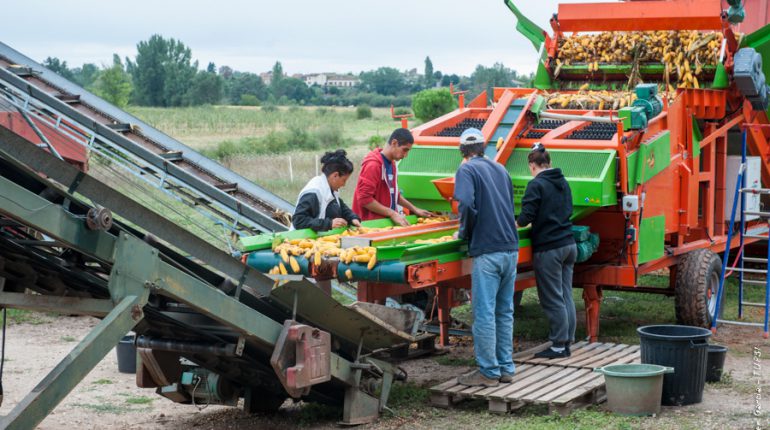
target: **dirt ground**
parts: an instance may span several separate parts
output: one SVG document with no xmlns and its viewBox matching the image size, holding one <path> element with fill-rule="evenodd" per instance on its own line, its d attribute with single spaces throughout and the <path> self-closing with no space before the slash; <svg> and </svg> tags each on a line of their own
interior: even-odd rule
<svg viewBox="0 0 770 430">
<path fill-rule="evenodd" d="M 40 425 L 40 429 L 76 428 L 81 429 L 278 429 L 302 427 L 315 428 L 335 428 L 334 417 L 325 416 L 316 420 L 316 415 L 297 412 L 302 408 L 289 402 L 275 416 L 247 416 L 237 408 L 210 406 L 200 410 L 192 405 L 179 405 L 155 395 L 153 391 L 136 388 L 133 375 L 118 373 L 116 353 L 112 351 Z M 637 421 L 630 427 L 598 423 L 599 427 L 624 428 L 688 428 L 707 429 L 770 428 L 770 344 L 754 330 L 727 328 L 720 331 L 713 341 L 728 346 L 730 350 L 725 365 L 727 376 L 720 384 L 707 384 L 702 403 L 686 407 L 664 407 L 660 416 Z M 10 325 L 7 330 L 5 367 L 3 377 L 4 398 L 0 413 L 5 416 L 88 332 L 98 321 L 89 317 L 56 317 L 40 315 L 32 322 Z M 487 413 L 484 405 L 469 406 L 456 411 L 439 410 L 425 404 L 417 407 L 411 405 L 408 414 L 400 413 L 363 428 L 387 429 L 396 428 L 481 428 L 516 427 L 518 414 L 500 416 Z M 439 359 L 431 357 L 404 363 L 412 384 L 425 388 L 468 370 L 473 351 L 467 341 L 451 349 Z M 758 421 L 751 415 L 756 406 L 755 395 L 761 389 L 761 414 Z M 761 351 L 759 375 L 754 374 L 754 347 Z M 603 411 L 601 405 L 594 410 Z"/>
</svg>

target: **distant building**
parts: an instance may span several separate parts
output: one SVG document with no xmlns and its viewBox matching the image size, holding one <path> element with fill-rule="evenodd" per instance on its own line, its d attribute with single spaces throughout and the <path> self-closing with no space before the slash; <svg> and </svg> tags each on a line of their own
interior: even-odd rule
<svg viewBox="0 0 770 430">
<path fill-rule="evenodd" d="M 260 73 L 260 75 L 259 75 L 265 85 L 270 85 L 272 81 L 272 71 L 267 71 L 269 72 Z"/>
<path fill-rule="evenodd" d="M 314 85 L 341 88 L 351 88 L 359 84 L 360 80 L 355 75 L 345 74 L 347 75 L 331 73 L 318 73 L 305 75 L 302 78 L 309 87 Z"/>
</svg>

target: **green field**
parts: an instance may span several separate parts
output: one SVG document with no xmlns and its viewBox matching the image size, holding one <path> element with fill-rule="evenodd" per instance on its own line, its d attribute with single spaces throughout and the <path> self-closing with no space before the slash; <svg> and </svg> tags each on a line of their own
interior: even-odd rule
<svg viewBox="0 0 770 430">
<path fill-rule="evenodd" d="M 298 193 L 308 180 L 316 174 L 317 161 L 325 151 L 338 148 L 346 148 L 357 170 L 342 191 L 342 198 L 350 204 L 361 160 L 368 150 L 371 138 L 383 140 L 401 124 L 391 118 L 389 108 L 372 108 L 372 118 L 357 120 L 355 107 L 280 107 L 273 111 L 255 107 L 225 106 L 205 106 L 186 108 L 164 108 L 130 107 L 129 112 L 163 132 L 204 154 L 285 199 L 293 203 Z M 279 144 L 278 149 L 267 145 Z"/>
</svg>

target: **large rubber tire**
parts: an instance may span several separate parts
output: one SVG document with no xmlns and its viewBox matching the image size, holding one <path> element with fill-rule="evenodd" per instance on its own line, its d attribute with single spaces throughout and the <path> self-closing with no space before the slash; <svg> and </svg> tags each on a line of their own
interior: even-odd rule
<svg viewBox="0 0 770 430">
<path fill-rule="evenodd" d="M 683 256 L 678 264 L 675 288 L 675 307 L 677 322 L 681 324 L 706 328 L 710 327 L 716 304 L 716 295 L 721 275 L 721 268 L 722 262 L 718 255 L 709 249 L 700 249 L 689 253 Z"/>
</svg>

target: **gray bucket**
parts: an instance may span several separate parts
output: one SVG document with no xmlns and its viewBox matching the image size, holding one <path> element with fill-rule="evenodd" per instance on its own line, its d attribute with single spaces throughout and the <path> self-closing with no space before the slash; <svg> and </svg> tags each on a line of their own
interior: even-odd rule
<svg viewBox="0 0 770 430">
<path fill-rule="evenodd" d="M 674 368 L 651 364 L 615 364 L 593 370 L 605 375 L 608 408 L 613 412 L 624 415 L 643 416 L 658 414 L 660 410 L 664 374 L 674 372 Z"/>
<path fill-rule="evenodd" d="M 135 335 L 127 335 L 121 339 L 116 348 L 118 367 L 119 372 L 123 373 L 136 374 L 136 368 L 137 354 L 135 344 Z"/>
</svg>

